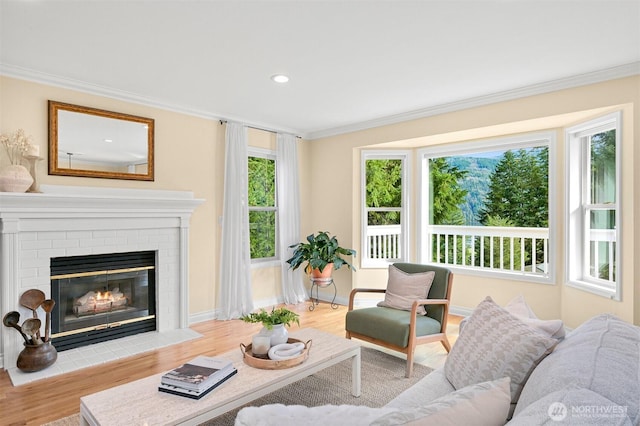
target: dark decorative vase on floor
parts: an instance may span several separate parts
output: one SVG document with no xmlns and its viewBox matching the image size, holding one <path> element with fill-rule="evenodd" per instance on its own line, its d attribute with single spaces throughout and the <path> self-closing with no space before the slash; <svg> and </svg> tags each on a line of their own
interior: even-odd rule
<svg viewBox="0 0 640 426">
<path fill-rule="evenodd" d="M 46 343 L 35 345 L 24 344 L 25 348 L 20 353 L 17 360 L 17 368 L 25 372 L 33 372 L 42 370 L 52 365 L 57 360 L 57 352 L 55 348 L 50 342 L 46 342 Z"/>
</svg>

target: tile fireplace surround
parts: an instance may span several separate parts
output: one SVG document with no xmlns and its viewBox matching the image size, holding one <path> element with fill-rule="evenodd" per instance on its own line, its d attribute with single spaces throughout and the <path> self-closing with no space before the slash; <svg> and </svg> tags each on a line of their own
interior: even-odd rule
<svg viewBox="0 0 640 426">
<path fill-rule="evenodd" d="M 205 200 L 193 198 L 192 192 L 84 187 L 52 186 L 41 185 L 42 193 L 0 193 L 0 315 L 16 310 L 21 313 L 21 322 L 32 315 L 28 309 L 19 306 L 19 297 L 26 290 L 37 287 L 50 297 L 50 258 L 55 257 L 151 250 L 156 252 L 156 331 L 61 352 L 56 363 L 47 369 L 33 373 L 23 373 L 15 367 L 18 355 L 24 346 L 19 333 L 4 326 L 0 327 L 0 365 L 8 371 L 15 385 L 109 361 L 200 336 L 188 328 L 188 265 L 189 223 L 192 211 Z"/>
</svg>

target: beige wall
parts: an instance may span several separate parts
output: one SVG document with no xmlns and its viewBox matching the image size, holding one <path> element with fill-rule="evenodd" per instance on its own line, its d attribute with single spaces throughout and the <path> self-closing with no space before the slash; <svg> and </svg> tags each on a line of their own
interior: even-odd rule
<svg viewBox="0 0 640 426">
<path fill-rule="evenodd" d="M 640 141 L 640 136 L 634 130 L 640 123 L 640 77 L 632 77 L 505 102 L 299 144 L 301 198 L 302 204 L 301 235 L 321 230 L 328 230 L 339 237 L 341 245 L 360 251 L 360 221 L 359 184 L 360 152 L 363 148 L 390 146 L 415 148 L 427 144 L 444 143 L 545 129 L 558 131 L 559 155 L 563 157 L 562 127 L 613 109 L 623 109 L 623 225 L 625 229 L 624 256 L 621 262 L 623 283 L 623 301 L 617 302 L 564 286 L 562 268 L 557 271 L 555 285 L 545 285 L 457 274 L 453 294 L 453 305 L 471 309 L 488 294 L 501 304 L 520 293 L 525 296 L 539 316 L 546 318 L 561 317 L 572 328 L 597 312 L 614 312 L 629 321 L 640 323 L 640 290 L 636 284 L 640 255 L 635 254 L 634 241 L 640 239 L 640 226 L 635 226 L 640 209 L 640 183 L 633 167 L 640 161 L 640 150 L 634 148 Z M 224 171 L 224 128 L 219 122 L 145 106 L 5 77 L 0 77 L 0 133 L 7 133 L 21 127 L 34 138 L 42 153 L 47 153 L 47 99 L 155 118 L 156 168 L 154 182 L 146 182 L 53 176 L 47 176 L 47 160 L 38 163 L 39 182 L 46 184 L 180 190 L 194 191 L 195 197 L 207 200 L 193 214 L 190 241 L 190 315 L 209 314 L 215 308 Z M 386 271 L 378 269 L 359 269 L 353 274 L 344 268 L 334 273 L 340 299 L 344 300 L 353 286 L 385 286 Z M 253 268 L 252 273 L 255 300 L 274 300 L 281 294 L 278 268 Z M 250 144 L 266 148 L 275 147 L 273 134 L 250 130 Z M 558 220 L 560 245 L 554 260 L 562 267 L 564 263 L 564 222 Z M 563 212 L 564 187 L 561 162 L 558 163 L 560 173 L 556 196 L 560 203 L 559 212 Z"/>
<path fill-rule="evenodd" d="M 33 136 L 33 142 L 40 146 L 41 156 L 48 156 L 48 119 L 47 100 L 53 100 L 152 118 L 155 120 L 155 182 L 145 182 L 105 179 L 52 176 L 47 175 L 48 158 L 37 164 L 38 181 L 42 184 L 78 186 L 91 186 L 192 191 L 195 197 L 207 200 L 196 209 L 191 221 L 190 248 L 190 314 L 208 311 L 214 308 L 220 228 L 217 219 L 220 215 L 221 209 L 224 154 L 224 127 L 217 121 L 203 119 L 159 109 L 21 80 L 2 77 L 0 81 L 0 133 L 8 133 L 22 127 L 27 134 Z M 0 161 L 6 162 L 6 156 L 0 153 Z"/>
<path fill-rule="evenodd" d="M 522 293 L 538 315 L 544 318 L 562 318 L 568 327 L 575 327 L 595 313 L 612 312 L 629 321 L 640 323 L 640 291 L 636 285 L 638 256 L 634 249 L 634 241 L 640 231 L 636 225 L 639 179 L 634 169 L 640 154 L 634 147 L 640 143 L 638 133 L 633 131 L 640 121 L 637 107 L 640 101 L 640 77 L 631 77 L 622 79 L 520 99 L 322 139 L 309 142 L 315 164 L 331 163 L 331 167 L 313 167 L 311 171 L 310 192 L 327 194 L 328 198 L 309 209 L 310 225 L 303 232 L 326 228 L 338 235 L 342 245 L 360 250 L 360 154 L 362 149 L 412 147 L 496 137 L 543 130 L 556 131 L 558 153 L 556 195 L 557 210 L 556 235 L 558 242 L 554 260 L 558 266 L 553 285 L 537 284 L 457 273 L 452 294 L 452 305 L 471 310 L 488 294 L 501 304 Z M 563 285 L 565 257 L 564 238 L 564 127 L 613 110 L 623 110 L 623 199 L 622 224 L 624 231 L 622 268 L 623 298 L 620 303 Z M 346 297 L 352 287 L 385 287 L 386 269 L 361 269 L 353 274 L 344 273 L 337 278 L 340 297 Z M 412 245 L 412 260 L 415 260 L 415 245 Z"/>
<path fill-rule="evenodd" d="M 78 186 L 91 186 L 192 191 L 195 197 L 205 199 L 204 203 L 196 208 L 191 220 L 190 245 L 189 249 L 190 265 L 189 314 L 200 319 L 212 317 L 216 304 L 221 227 L 224 173 L 224 151 L 225 127 L 218 120 L 199 118 L 179 113 L 12 78 L 0 77 L 0 133 L 5 134 L 22 127 L 27 134 L 33 136 L 33 143 L 39 146 L 41 155 L 46 158 L 36 164 L 39 184 Z M 155 178 L 153 182 L 55 176 L 48 176 L 48 100 L 52 100 L 151 118 L 155 119 Z M 255 300 L 264 303 L 276 303 L 281 293 L 279 267 L 252 268 L 252 286 Z M 274 133 L 248 129 L 249 144 L 258 148 L 274 150 L 276 146 Z M 309 180 L 301 166 L 301 188 Z M 0 167 L 9 163 L 5 155 L 0 153 Z M 300 144 L 300 159 L 303 164 L 306 147 Z"/>
</svg>

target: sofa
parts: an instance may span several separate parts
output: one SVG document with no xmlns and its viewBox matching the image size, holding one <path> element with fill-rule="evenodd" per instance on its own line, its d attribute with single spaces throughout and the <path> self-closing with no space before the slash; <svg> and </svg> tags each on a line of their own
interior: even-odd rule
<svg viewBox="0 0 640 426">
<path fill-rule="evenodd" d="M 413 424 L 460 425 L 508 425 L 513 426 L 552 425 L 640 425 L 640 328 L 609 314 L 595 316 L 564 336 L 564 331 L 557 328 L 558 323 L 539 320 L 524 308 L 514 314 L 487 298 L 478 306 L 467 320 L 443 367 L 436 369 L 383 407 L 337 406 L 304 407 L 276 404 L 241 409 L 236 419 L 236 426 L 280 425 L 284 424 L 385 425 Z"/>
</svg>

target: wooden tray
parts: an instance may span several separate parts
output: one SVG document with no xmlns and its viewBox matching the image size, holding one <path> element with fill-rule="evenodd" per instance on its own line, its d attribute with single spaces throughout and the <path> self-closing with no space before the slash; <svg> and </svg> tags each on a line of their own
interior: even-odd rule
<svg viewBox="0 0 640 426">
<path fill-rule="evenodd" d="M 252 344 L 247 345 L 245 346 L 242 342 L 240 345 L 240 349 L 243 355 L 243 361 L 248 365 L 255 368 L 271 370 L 291 368 L 302 363 L 308 358 L 312 341 L 310 340 L 304 343 L 305 346 L 301 354 L 295 358 L 284 360 L 274 360 L 255 357 L 252 353 Z M 287 343 L 302 343 L 302 341 L 294 338 L 289 338 Z"/>
</svg>

